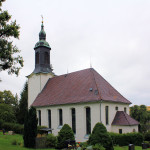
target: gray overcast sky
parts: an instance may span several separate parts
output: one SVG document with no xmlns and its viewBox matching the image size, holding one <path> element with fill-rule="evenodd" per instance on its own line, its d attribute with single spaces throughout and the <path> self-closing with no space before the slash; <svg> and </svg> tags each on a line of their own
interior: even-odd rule
<svg viewBox="0 0 150 150">
<path fill-rule="evenodd" d="M 79 0 L 7 0 L 3 4 L 3 10 L 7 10 L 12 16 L 12 20 L 16 20 L 18 25 L 20 23 L 20 40 L 14 40 L 14 44 L 18 46 L 24 59 L 24 66 L 20 73 L 19 77 L 7 75 L 7 72 L 0 72 L 0 77 L 2 81 L 0 84 L 0 90 L 11 90 L 14 94 L 16 93 L 20 94 L 24 84 L 27 79 L 26 76 L 33 72 L 34 66 L 34 46 L 39 39 L 38 35 L 41 27 L 41 15 L 44 15 L 44 26 L 47 36 L 47 40 L 52 48 L 51 53 L 51 63 L 53 66 L 55 74 L 59 75 L 67 73 L 67 67 L 70 73 L 72 72 L 88 68 L 90 67 L 90 59 L 91 57 L 92 67 L 100 74 L 114 87 L 125 97 L 133 103 L 139 105 L 141 104 L 150 105 L 150 66 L 149 68 L 150 60 L 150 0 Z"/>
</svg>

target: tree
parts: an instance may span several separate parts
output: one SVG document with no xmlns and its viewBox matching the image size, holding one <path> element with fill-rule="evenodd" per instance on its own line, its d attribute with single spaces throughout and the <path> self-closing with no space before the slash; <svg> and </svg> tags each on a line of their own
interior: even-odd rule
<svg viewBox="0 0 150 150">
<path fill-rule="evenodd" d="M 14 110 L 12 106 L 4 103 L 1 103 L 0 106 L 0 119 L 4 121 L 2 122 L 16 122 L 16 118 Z"/>
<path fill-rule="evenodd" d="M 64 124 L 64 125 L 58 134 L 58 148 L 65 148 L 66 145 L 65 144 L 66 140 L 75 140 L 74 134 L 71 128 L 68 124 Z"/>
<path fill-rule="evenodd" d="M 37 134 L 37 124 L 36 109 L 33 107 L 32 107 L 28 110 L 30 111 L 27 111 L 25 119 L 24 128 L 24 133 L 23 137 L 24 141 L 24 146 L 30 148 L 34 148 L 35 146 L 35 142 Z"/>
<path fill-rule="evenodd" d="M 99 144 L 103 146 L 106 150 L 113 150 L 113 146 L 111 137 L 110 136 L 107 132 L 107 130 L 105 126 L 101 123 L 97 123 L 94 127 L 92 133 L 89 138 L 88 143 L 94 145 Z"/>
<path fill-rule="evenodd" d="M 18 75 L 19 71 L 23 65 L 23 59 L 20 55 L 16 55 L 21 51 L 14 45 L 13 46 L 13 41 L 10 40 L 10 38 L 14 38 L 19 39 L 19 25 L 16 24 L 16 20 L 14 21 L 10 21 L 11 17 L 7 11 L 2 11 L 1 6 L 2 6 L 2 2 L 6 1 L 4 0 L 0 0 L 0 71 L 7 70 L 8 70 L 8 74 L 14 74 Z M 14 55 L 15 53 L 15 57 Z"/>
<path fill-rule="evenodd" d="M 139 105 L 141 106 L 135 105 L 131 107 L 130 108 L 130 113 L 131 117 L 132 117 L 136 120 L 140 122 L 140 124 L 145 124 L 149 121 L 150 115 L 150 114 L 147 110 L 145 105 Z"/>
<path fill-rule="evenodd" d="M 28 85 L 27 81 L 24 85 L 24 87 L 20 95 L 20 99 L 17 113 L 17 119 L 18 123 L 23 124 L 24 124 L 24 121 L 25 117 L 28 107 Z"/>
</svg>

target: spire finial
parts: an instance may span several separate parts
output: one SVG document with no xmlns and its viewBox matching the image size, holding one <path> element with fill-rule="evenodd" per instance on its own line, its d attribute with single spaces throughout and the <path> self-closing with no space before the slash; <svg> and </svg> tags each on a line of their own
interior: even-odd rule
<svg viewBox="0 0 150 150">
<path fill-rule="evenodd" d="M 42 25 L 43 23 L 43 15 L 41 15 L 42 19 Z"/>
</svg>

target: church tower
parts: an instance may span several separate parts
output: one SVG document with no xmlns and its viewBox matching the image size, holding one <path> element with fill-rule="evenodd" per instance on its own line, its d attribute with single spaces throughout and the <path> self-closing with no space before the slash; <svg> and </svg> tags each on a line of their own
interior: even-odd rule
<svg viewBox="0 0 150 150">
<path fill-rule="evenodd" d="M 54 73 L 52 72 L 53 70 L 50 63 L 50 52 L 51 48 L 49 44 L 46 40 L 46 34 L 44 30 L 44 27 L 43 22 L 42 20 L 41 30 L 39 34 L 39 41 L 36 43 L 34 48 L 35 52 L 35 68 L 33 72 L 28 76 L 28 108 L 29 108 L 37 96 L 42 90 L 46 83 L 47 83 L 48 79 L 54 77 Z"/>
</svg>

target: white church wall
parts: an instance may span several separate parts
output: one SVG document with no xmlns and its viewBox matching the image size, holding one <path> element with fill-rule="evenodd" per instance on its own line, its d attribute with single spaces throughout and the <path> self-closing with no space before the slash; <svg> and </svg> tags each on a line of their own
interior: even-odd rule
<svg viewBox="0 0 150 150">
<path fill-rule="evenodd" d="M 138 125 L 133 125 L 135 126 L 112 126 L 112 132 L 119 133 L 119 129 L 122 129 L 122 133 L 127 133 L 134 132 L 138 132 Z"/>
<path fill-rule="evenodd" d="M 124 111 L 125 106 L 126 108 L 126 113 L 129 114 L 129 105 L 128 104 L 118 103 L 104 102 L 102 102 L 101 107 L 102 110 L 101 111 L 102 115 L 101 113 L 102 118 L 102 122 L 106 127 L 108 131 L 112 131 L 111 127 L 113 127 L 111 125 L 113 121 L 117 111 L 115 108 L 118 107 L 118 111 Z M 106 120 L 105 107 L 108 106 L 109 108 L 109 114 L 108 112 L 109 116 L 109 118 L 108 116 L 109 120 L 108 125 L 106 125 Z"/>
<path fill-rule="evenodd" d="M 71 110 L 71 108 L 75 108 L 76 112 L 76 141 L 81 142 L 88 140 L 85 138 L 86 132 L 86 108 L 89 107 L 90 107 L 91 111 L 91 133 L 93 129 L 93 128 L 97 122 L 100 122 L 100 102 L 96 102 L 94 103 L 88 103 L 64 105 L 54 106 L 37 108 L 37 112 L 39 110 L 41 110 L 41 125 L 48 126 L 48 109 L 52 110 L 51 111 L 51 120 L 52 124 L 51 125 L 54 130 L 52 131 L 54 135 L 57 135 L 60 130 L 59 121 L 59 109 L 62 109 L 63 113 L 63 124 L 69 124 L 70 127 L 72 127 Z M 112 128 L 111 124 L 115 116 L 116 112 L 115 108 L 117 105 L 120 111 L 122 110 L 123 111 L 125 106 L 126 107 L 128 111 L 129 107 L 129 106 L 125 104 L 121 104 L 117 103 L 116 104 L 110 103 L 102 103 L 101 108 L 102 109 L 101 112 L 102 122 L 106 127 L 108 131 L 112 131 L 116 129 L 112 129 Z M 105 106 L 109 106 L 109 125 L 106 125 L 105 122 Z M 116 130 L 118 131 L 117 128 Z"/>
<path fill-rule="evenodd" d="M 45 74 L 41 73 L 39 74 L 31 74 L 28 78 L 28 108 L 29 108 L 37 96 L 41 91 L 45 85 L 49 78 L 52 78 L 52 75 L 50 74 Z"/>
</svg>

